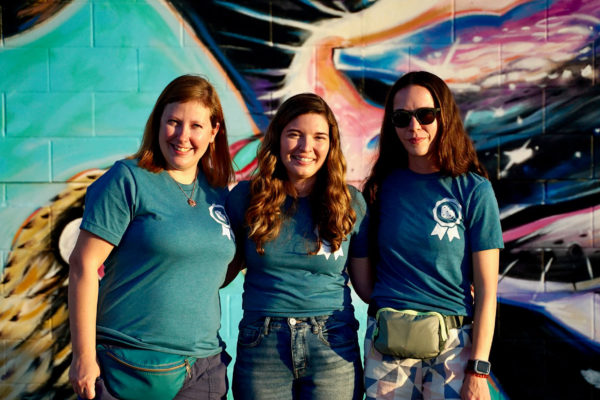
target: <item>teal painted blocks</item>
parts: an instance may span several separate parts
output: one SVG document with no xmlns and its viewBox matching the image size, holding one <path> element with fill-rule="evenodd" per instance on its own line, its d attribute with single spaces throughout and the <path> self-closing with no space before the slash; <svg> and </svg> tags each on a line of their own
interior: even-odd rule
<svg viewBox="0 0 600 400">
<path fill-rule="evenodd" d="M 146 92 L 142 93 L 94 93 L 94 115 L 95 127 L 94 132 L 96 136 L 125 136 L 141 138 L 143 134 L 144 127 L 159 94 L 159 91 L 150 93 Z"/>
<path fill-rule="evenodd" d="M 212 83 L 211 76 L 215 75 L 214 69 L 211 69 L 202 55 L 196 54 L 188 49 L 164 47 L 166 48 L 141 48 L 139 51 L 140 75 L 140 91 L 160 91 L 171 81 L 179 75 L 190 73 L 198 74 L 207 76 Z"/>
<path fill-rule="evenodd" d="M 5 48 L 0 51 L 0 90 L 8 92 L 20 91 L 43 92 L 48 91 L 48 50 L 41 48 Z"/>
<path fill-rule="evenodd" d="M 176 18 L 166 19 L 160 18 L 155 7 L 160 11 L 164 8 L 156 2 L 139 2 L 135 3 L 127 2 L 108 2 L 94 4 L 94 45 L 98 47 L 108 46 L 125 47 L 139 47 L 163 45 L 171 47 L 181 46 L 181 25 Z"/>
<path fill-rule="evenodd" d="M 130 138 L 83 138 L 81 139 L 57 139 L 52 142 L 52 168 L 53 174 L 52 179 L 56 182 L 63 182 L 75 175 L 85 170 L 98 168 L 102 169 L 110 167 L 116 161 L 132 154 L 138 149 L 140 143 L 140 139 Z"/>
<path fill-rule="evenodd" d="M 6 107 L 5 109 L 5 97 L 1 92 L 0 95 L 0 137 L 4 137 L 6 136 L 5 123 Z"/>
<path fill-rule="evenodd" d="M 27 207 L 33 210 L 41 205 L 48 205 L 56 195 L 63 191 L 65 187 L 64 183 L 10 183 L 5 185 L 6 189 L 6 206 L 11 207 L 18 207 L 23 208 Z"/>
<path fill-rule="evenodd" d="M 0 140 L 0 182 L 46 182 L 50 181 L 50 141 L 37 138 L 4 138 Z"/>
<path fill-rule="evenodd" d="M 50 81 L 50 91 L 75 91 L 79 92 L 94 91 L 136 91 L 138 87 L 138 65 L 136 49 L 128 48 L 79 48 L 75 49 L 67 48 L 50 49 L 49 61 Z"/>
<path fill-rule="evenodd" d="M 58 137 L 89 136 L 93 135 L 92 106 L 92 95 L 88 93 L 16 93 L 7 95 L 6 102 L 6 135 L 10 137 Z"/>
</svg>

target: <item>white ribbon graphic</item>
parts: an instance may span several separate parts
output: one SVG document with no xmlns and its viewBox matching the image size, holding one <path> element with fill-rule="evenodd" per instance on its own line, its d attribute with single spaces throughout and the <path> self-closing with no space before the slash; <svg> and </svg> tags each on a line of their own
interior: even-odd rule
<svg viewBox="0 0 600 400">
<path fill-rule="evenodd" d="M 462 206 L 454 199 L 445 198 L 437 202 L 433 210 L 433 218 L 437 223 L 430 236 L 436 235 L 441 241 L 446 233 L 450 242 L 455 238 L 460 240 L 460 237 L 457 226 L 461 224 L 462 218 L 462 211 L 461 213 Z"/>
<path fill-rule="evenodd" d="M 226 214 L 225 209 L 222 205 L 212 204 L 209 208 L 209 212 L 211 217 L 218 223 L 222 226 L 222 235 L 228 237 L 229 240 L 234 240 L 234 234 L 232 230 L 230 225 L 229 220 Z"/>
</svg>

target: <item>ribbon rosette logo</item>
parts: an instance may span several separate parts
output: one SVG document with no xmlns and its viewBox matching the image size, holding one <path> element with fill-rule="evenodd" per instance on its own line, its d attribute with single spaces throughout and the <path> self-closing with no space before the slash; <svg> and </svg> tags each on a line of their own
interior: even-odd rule
<svg viewBox="0 0 600 400">
<path fill-rule="evenodd" d="M 344 255 L 343 250 L 341 246 L 336 251 L 332 253 L 331 250 L 331 243 L 326 240 L 322 239 L 321 244 L 319 250 L 316 255 L 324 255 L 327 260 L 328 260 L 331 255 L 333 254 L 335 261 L 339 257 Z M 315 227 L 314 233 L 318 236 L 318 228 Z"/>
<path fill-rule="evenodd" d="M 457 228 L 462 222 L 462 206 L 454 199 L 445 198 L 438 201 L 433 209 L 433 217 L 437 224 L 431 234 L 431 236 L 437 235 L 441 241 L 446 233 L 450 242 L 455 238 L 460 239 L 459 233 Z"/>
<path fill-rule="evenodd" d="M 228 237 L 229 240 L 234 240 L 234 234 L 231 228 L 229 220 L 224 207 L 221 205 L 216 204 L 212 204 L 209 208 L 209 212 L 211 217 L 218 223 L 222 226 L 222 235 Z"/>
</svg>

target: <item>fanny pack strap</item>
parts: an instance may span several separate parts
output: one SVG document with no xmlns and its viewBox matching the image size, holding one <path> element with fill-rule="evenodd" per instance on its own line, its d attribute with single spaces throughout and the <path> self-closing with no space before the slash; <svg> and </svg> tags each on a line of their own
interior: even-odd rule
<svg viewBox="0 0 600 400">
<path fill-rule="evenodd" d="M 467 316 L 457 315 L 445 315 L 445 322 L 448 329 L 460 329 L 463 325 L 467 325 L 472 323 L 472 318 Z M 372 301 L 368 308 L 368 315 L 374 318 L 377 316 L 377 312 L 380 308 Z"/>
<path fill-rule="evenodd" d="M 472 318 L 468 317 L 469 316 L 455 315 L 447 315 L 445 316 L 444 316 L 447 328 L 450 329 L 458 329 L 465 325 L 472 323 Z"/>
</svg>

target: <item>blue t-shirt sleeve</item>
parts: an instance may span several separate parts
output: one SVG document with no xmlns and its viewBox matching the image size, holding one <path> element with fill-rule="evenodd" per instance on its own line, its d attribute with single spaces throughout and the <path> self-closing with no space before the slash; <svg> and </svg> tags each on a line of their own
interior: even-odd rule
<svg viewBox="0 0 600 400">
<path fill-rule="evenodd" d="M 491 183 L 487 180 L 483 180 L 473 191 L 469 203 L 469 219 L 467 229 L 468 229 L 471 246 L 473 252 L 504 247 L 498 207 Z"/>
<path fill-rule="evenodd" d="M 350 250 L 350 257 L 361 258 L 368 256 L 368 231 L 369 217 L 366 202 L 362 193 L 352 186 L 349 187 L 352 199 L 352 205 L 356 215 L 356 220 L 351 237 Z"/>
<path fill-rule="evenodd" d="M 226 206 L 226 211 L 233 229 L 237 237 L 242 231 L 244 226 L 245 214 L 249 199 L 249 181 L 240 181 L 231 191 L 227 197 Z"/>
<path fill-rule="evenodd" d="M 85 206 L 81 228 L 98 236 L 116 246 L 120 243 L 122 237 L 134 216 L 134 202 L 136 191 L 135 181 L 131 171 L 124 163 L 118 162 L 87 188 L 85 200 Z"/>
</svg>

